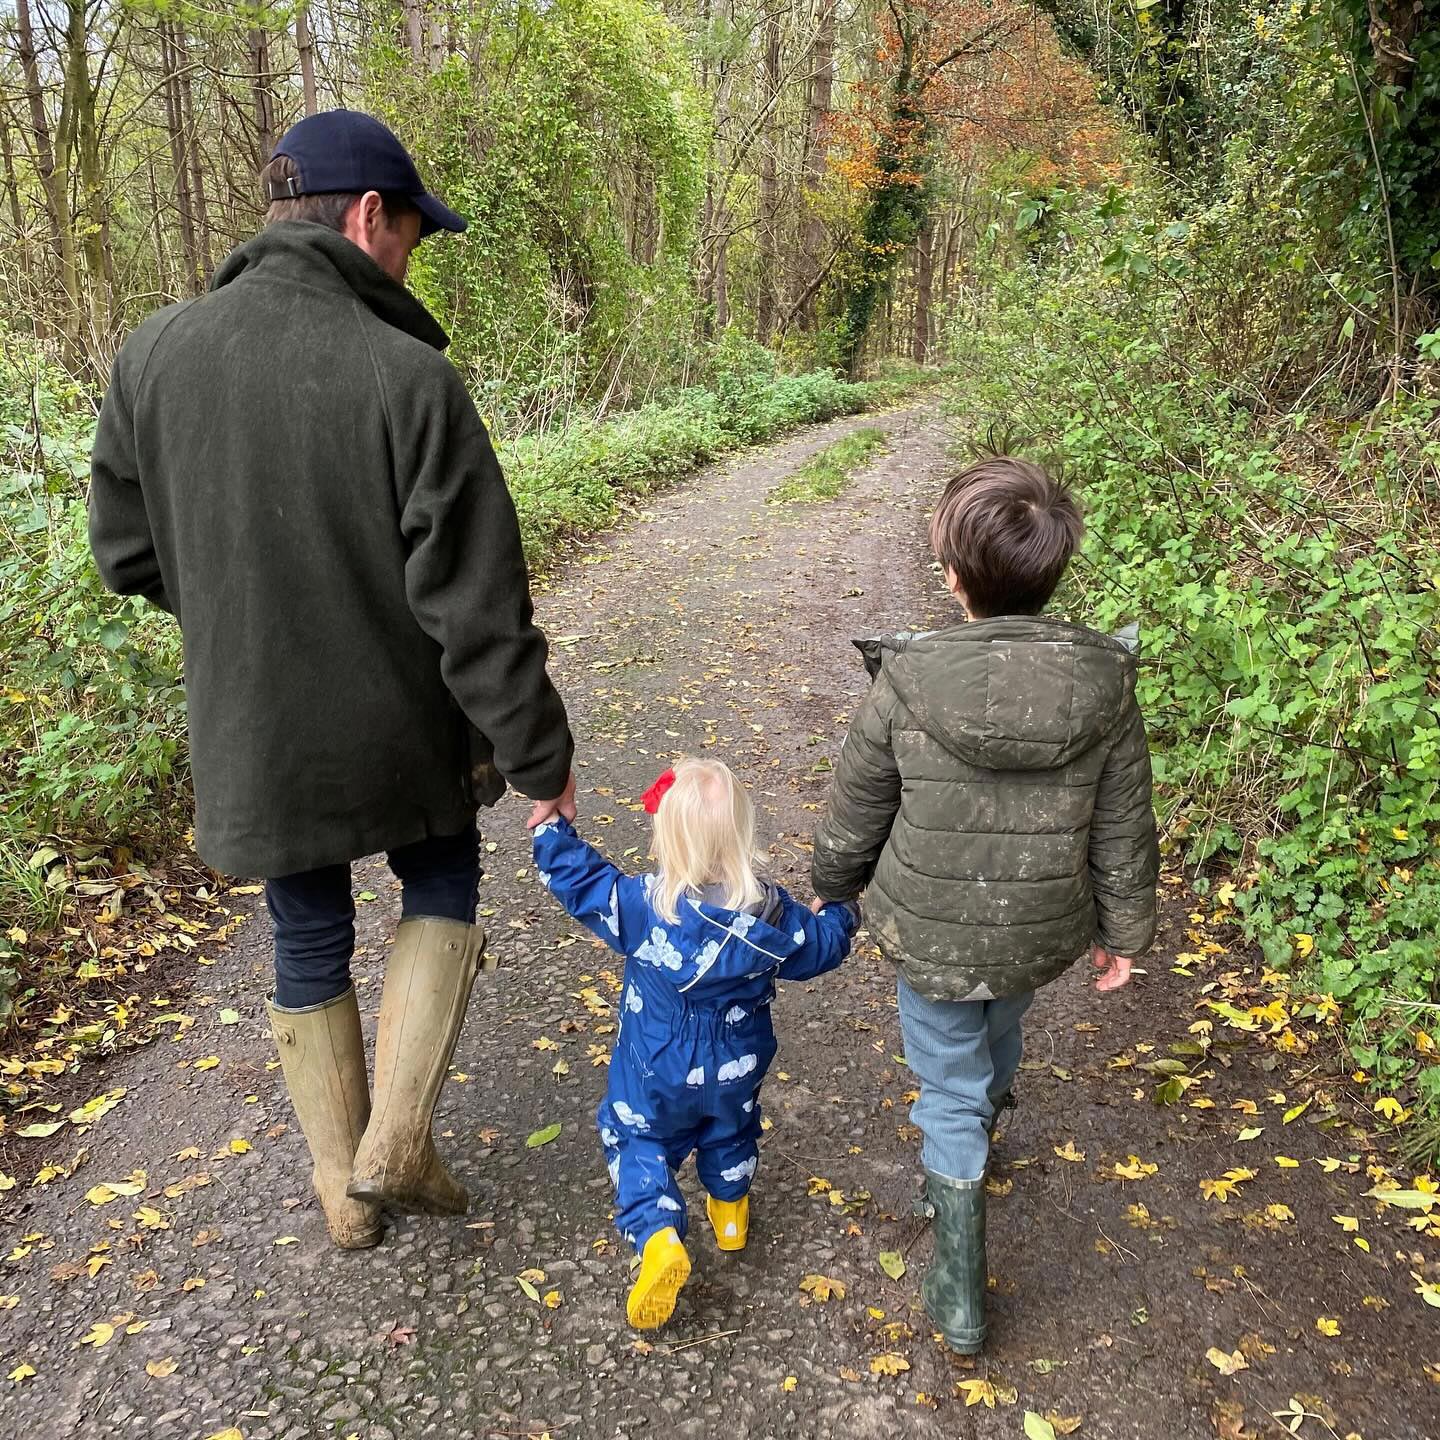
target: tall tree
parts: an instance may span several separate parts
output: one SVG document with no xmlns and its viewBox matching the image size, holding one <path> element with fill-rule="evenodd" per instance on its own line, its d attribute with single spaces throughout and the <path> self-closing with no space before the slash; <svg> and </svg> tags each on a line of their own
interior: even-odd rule
<svg viewBox="0 0 1440 1440">
<path fill-rule="evenodd" d="M 764 17 L 763 112 L 758 207 L 758 232 L 759 244 L 755 327 L 756 337 L 762 344 L 769 342 L 774 328 L 780 283 L 779 149 L 780 143 L 781 40 L 781 12 L 773 8 Z"/>
<path fill-rule="evenodd" d="M 297 8 L 295 19 L 295 39 L 301 72 L 304 112 L 307 116 L 317 113 L 317 100 L 315 76 L 314 47 L 309 21 L 308 5 L 302 5 Z"/>
</svg>

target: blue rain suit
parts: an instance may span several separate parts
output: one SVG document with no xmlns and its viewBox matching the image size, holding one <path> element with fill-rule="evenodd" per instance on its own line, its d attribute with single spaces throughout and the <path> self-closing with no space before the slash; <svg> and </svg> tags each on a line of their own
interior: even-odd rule
<svg viewBox="0 0 1440 1440">
<path fill-rule="evenodd" d="M 597 1123 L 617 1197 L 616 1227 L 639 1250 L 653 1233 L 673 1225 L 683 1240 L 688 1217 L 675 1172 L 693 1150 L 700 1183 L 716 1198 L 733 1202 L 748 1192 L 756 1169 L 761 1122 L 759 1089 L 777 1047 L 770 1014 L 776 979 L 806 980 L 838 967 L 848 952 L 859 912 L 846 904 L 831 904 L 816 915 L 777 886 L 770 886 L 758 916 L 681 897 L 678 923 L 670 924 L 653 910 L 649 898 L 654 876 L 627 876 L 592 849 L 564 819 L 545 823 L 532 833 L 537 876 L 569 913 L 626 958 L 619 1030 Z"/>
</svg>

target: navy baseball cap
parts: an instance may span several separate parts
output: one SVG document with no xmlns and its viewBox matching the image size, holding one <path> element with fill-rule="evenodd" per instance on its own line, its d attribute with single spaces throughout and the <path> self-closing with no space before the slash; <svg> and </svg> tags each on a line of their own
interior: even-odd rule
<svg viewBox="0 0 1440 1440">
<path fill-rule="evenodd" d="M 298 173 L 293 178 L 268 180 L 268 201 L 313 194 L 377 192 L 405 197 L 421 213 L 421 238 L 440 230 L 464 232 L 468 222 L 427 192 L 409 153 L 391 130 L 374 117 L 357 111 L 336 109 L 309 116 L 290 127 L 273 152 L 290 158 Z"/>
</svg>

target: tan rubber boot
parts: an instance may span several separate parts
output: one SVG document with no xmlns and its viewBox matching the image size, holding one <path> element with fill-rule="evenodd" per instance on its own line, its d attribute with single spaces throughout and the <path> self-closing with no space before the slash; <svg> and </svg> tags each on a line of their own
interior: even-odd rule
<svg viewBox="0 0 1440 1440">
<path fill-rule="evenodd" d="M 358 1005 L 353 987 L 335 999 L 316 1006 L 290 1010 L 269 1002 L 268 1011 L 287 1087 L 314 1163 L 312 1181 L 334 1243 L 345 1250 L 374 1247 L 382 1237 L 381 1219 L 376 1207 L 347 1197 L 346 1191 L 355 1152 L 370 1115 L 370 1097 Z"/>
<path fill-rule="evenodd" d="M 462 1214 L 468 1209 L 469 1195 L 449 1174 L 436 1153 L 431 1132 L 432 1114 L 456 1045 L 485 941 L 483 929 L 459 921 L 418 918 L 401 921 L 387 966 L 379 1018 L 375 1066 L 375 1101 L 370 1121 L 356 1154 L 347 1192 L 351 1198 L 381 1205 L 397 1213 Z"/>
</svg>

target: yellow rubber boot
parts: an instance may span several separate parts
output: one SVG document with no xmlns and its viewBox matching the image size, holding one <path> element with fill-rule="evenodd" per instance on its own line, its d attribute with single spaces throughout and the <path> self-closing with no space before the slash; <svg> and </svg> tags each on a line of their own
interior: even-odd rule
<svg viewBox="0 0 1440 1440">
<path fill-rule="evenodd" d="M 675 1229 L 669 1226 L 651 1236 L 645 1243 L 639 1275 L 631 1289 L 627 1301 L 627 1318 L 634 1328 L 644 1330 L 657 1328 L 669 1320 L 674 1310 L 678 1293 L 689 1277 L 691 1266 L 688 1254 Z"/>
<path fill-rule="evenodd" d="M 718 1248 L 723 1251 L 738 1251 L 746 1246 L 748 1235 L 748 1194 L 735 1201 L 724 1201 L 712 1196 L 707 1197 L 707 1215 L 716 1237 Z"/>
</svg>

